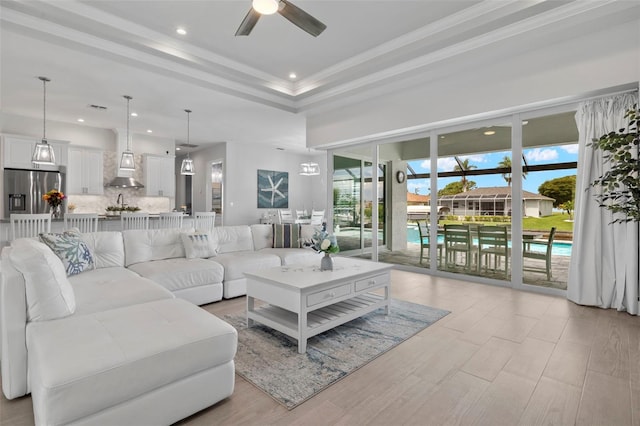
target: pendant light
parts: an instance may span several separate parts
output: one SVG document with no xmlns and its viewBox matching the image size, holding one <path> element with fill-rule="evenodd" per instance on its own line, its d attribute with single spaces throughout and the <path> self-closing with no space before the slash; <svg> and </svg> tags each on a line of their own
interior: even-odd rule
<svg viewBox="0 0 640 426">
<path fill-rule="evenodd" d="M 299 175 L 306 176 L 315 176 L 320 174 L 320 168 L 318 163 L 312 162 L 304 162 L 300 164 L 299 169 Z M 310 153 L 310 148 L 309 151 Z"/>
<path fill-rule="evenodd" d="M 127 171 L 134 171 L 135 169 L 134 155 L 130 147 L 130 140 L 131 142 L 130 133 L 130 116 L 129 109 L 130 101 L 133 97 L 126 95 L 122 96 L 127 100 L 127 149 L 124 151 L 122 153 L 120 165 L 120 170 Z"/>
<path fill-rule="evenodd" d="M 46 83 L 51 80 L 46 77 L 38 77 L 43 83 L 43 137 L 41 142 L 36 143 L 32 157 L 32 161 L 34 164 L 45 165 L 55 165 L 55 155 L 52 146 L 48 144 L 46 137 Z"/>
<path fill-rule="evenodd" d="M 194 175 L 195 171 L 193 161 L 190 157 L 189 151 L 186 158 L 182 160 L 181 171 L 180 170 L 181 175 Z M 192 111 L 188 109 L 183 110 L 187 113 L 187 145 L 189 145 L 190 139 L 190 114 Z"/>
</svg>

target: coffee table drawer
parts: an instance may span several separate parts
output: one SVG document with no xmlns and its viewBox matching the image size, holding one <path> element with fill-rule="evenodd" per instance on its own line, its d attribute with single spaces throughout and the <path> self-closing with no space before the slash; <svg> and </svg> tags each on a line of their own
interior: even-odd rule
<svg viewBox="0 0 640 426">
<path fill-rule="evenodd" d="M 351 288 L 352 284 L 351 283 L 336 287 L 329 289 L 324 290 L 314 293 L 307 295 L 307 306 L 310 307 L 318 304 L 324 302 L 329 301 L 335 298 L 340 297 L 347 295 L 351 293 Z"/>
<path fill-rule="evenodd" d="M 365 290 L 369 288 L 374 288 L 383 285 L 387 284 L 389 281 L 389 274 L 381 274 L 379 275 L 373 276 L 365 279 L 359 280 L 355 282 L 355 291 L 357 292 Z"/>
</svg>

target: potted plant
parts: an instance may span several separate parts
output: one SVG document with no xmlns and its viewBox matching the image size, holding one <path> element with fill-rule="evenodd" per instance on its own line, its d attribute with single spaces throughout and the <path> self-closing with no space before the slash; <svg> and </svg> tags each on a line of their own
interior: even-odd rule
<svg viewBox="0 0 640 426">
<path fill-rule="evenodd" d="M 111 205 L 111 206 L 106 207 L 107 216 L 113 216 L 119 214 L 120 207 Z"/>
<path fill-rule="evenodd" d="M 603 160 L 609 164 L 610 169 L 592 182 L 592 186 L 600 188 L 600 192 L 596 195 L 601 207 L 608 209 L 614 213 L 618 213 L 612 223 L 633 221 L 640 222 L 640 160 L 638 152 L 640 142 L 638 125 L 640 121 L 640 111 L 635 104 L 634 108 L 627 111 L 624 116 L 628 121 L 627 127 L 604 135 L 598 139 L 594 139 L 590 145 L 594 149 L 604 151 Z"/>
</svg>

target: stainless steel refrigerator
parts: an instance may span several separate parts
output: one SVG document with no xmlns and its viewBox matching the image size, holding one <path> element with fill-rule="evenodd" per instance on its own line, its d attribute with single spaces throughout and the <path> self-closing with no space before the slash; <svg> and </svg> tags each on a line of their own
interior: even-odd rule
<svg viewBox="0 0 640 426">
<path fill-rule="evenodd" d="M 65 175 L 58 171 L 25 170 L 21 169 L 4 169 L 4 204 L 5 208 L 4 216 L 7 220 L 11 214 L 19 213 L 28 213 L 32 214 L 49 212 L 49 206 L 47 202 L 42 199 L 42 196 L 51 189 L 57 189 L 65 193 Z"/>
</svg>

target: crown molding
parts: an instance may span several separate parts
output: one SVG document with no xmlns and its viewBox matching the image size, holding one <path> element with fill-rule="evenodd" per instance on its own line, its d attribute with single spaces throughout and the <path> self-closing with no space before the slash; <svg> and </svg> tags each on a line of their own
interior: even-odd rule
<svg viewBox="0 0 640 426">
<path fill-rule="evenodd" d="M 207 63 L 221 66 L 250 77 L 245 84 L 251 85 L 258 85 L 290 96 L 294 96 L 293 85 L 290 81 L 283 79 L 236 61 L 171 37 L 159 32 L 147 28 L 130 21 L 102 11 L 86 4 L 81 3 L 75 0 L 68 0 L 64 1 L 52 2 L 48 4 L 55 8 L 107 26 L 144 40 L 143 46 L 180 58 L 189 57 L 202 59 Z"/>
<path fill-rule="evenodd" d="M 36 33 L 61 40 L 65 46 L 74 45 L 79 45 L 116 56 L 123 59 L 162 71 L 178 75 L 198 85 L 272 106 L 290 112 L 296 112 L 295 103 L 291 98 L 270 90 L 258 88 L 221 77 L 210 72 L 199 69 L 200 67 L 190 66 L 180 62 L 200 65 L 198 58 L 185 54 L 177 55 L 178 52 L 173 52 L 172 58 L 178 58 L 182 61 L 163 58 L 140 50 L 85 33 L 39 18 L 9 9 L 4 8 L 0 17 L 0 21 L 28 29 Z"/>
<path fill-rule="evenodd" d="M 528 32 L 541 29 L 573 18 L 592 11 L 603 8 L 607 5 L 615 3 L 623 7 L 637 7 L 631 2 L 622 2 L 614 0 L 606 1 L 578 1 L 567 4 L 481 35 L 433 52 L 401 63 L 336 86 L 305 98 L 297 99 L 296 104 L 298 111 L 309 111 L 315 106 L 354 91 L 365 89 L 397 77 L 452 57 L 458 56 L 473 50 L 500 42 Z"/>
<path fill-rule="evenodd" d="M 339 63 L 298 82 L 294 94 L 298 96 L 322 86 L 333 77 L 369 62 L 417 43 L 427 44 L 430 38 L 440 33 L 454 29 L 458 32 L 466 30 L 465 23 L 472 22 L 477 25 L 479 20 L 486 21 L 493 21 L 515 12 L 519 11 L 548 0 L 531 0 L 527 1 L 513 0 L 497 2 L 492 0 L 486 0 L 481 3 L 477 4 L 413 31 Z"/>
<path fill-rule="evenodd" d="M 470 28 L 495 23 L 543 3 L 555 5 L 551 0 L 486 0 L 325 69 L 310 77 L 294 83 L 150 29 L 108 13 L 76 0 L 67 1 L 3 3 L 0 21 L 28 30 L 42 39 L 49 39 L 67 47 L 81 46 L 85 52 L 105 53 L 123 63 L 134 64 L 162 74 L 176 76 L 196 85 L 294 113 L 320 110 L 355 99 L 369 98 L 383 87 L 393 86 L 397 78 L 414 76 L 429 66 L 523 34 L 582 19 L 637 7 L 635 2 L 616 0 L 577 0 L 556 6 L 510 24 L 418 56 L 411 56 L 417 47 L 427 48 L 435 37 L 463 36 Z M 41 7 L 47 7 L 69 19 L 81 19 L 107 26 L 118 34 L 118 40 L 95 35 L 58 24 L 55 20 L 42 18 Z M 391 66 L 375 66 L 392 54 L 400 58 Z"/>
</svg>

